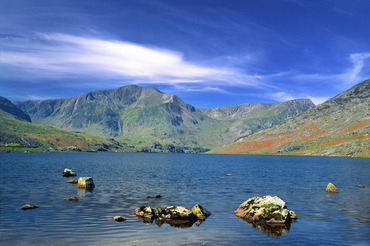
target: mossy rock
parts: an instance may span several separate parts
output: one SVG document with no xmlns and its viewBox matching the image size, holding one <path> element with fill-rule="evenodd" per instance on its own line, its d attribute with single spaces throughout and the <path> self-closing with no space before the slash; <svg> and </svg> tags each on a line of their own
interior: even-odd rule
<svg viewBox="0 0 370 246">
<path fill-rule="evenodd" d="M 197 204 L 191 209 L 194 214 L 197 218 L 199 220 L 204 220 L 209 216 L 211 215 L 211 212 L 207 210 L 198 204 Z"/>
<path fill-rule="evenodd" d="M 95 187 L 93 180 L 91 177 L 81 177 L 78 179 L 78 183 L 77 187 L 80 188 L 84 188 L 91 189 Z"/>
<path fill-rule="evenodd" d="M 340 192 L 339 189 L 336 188 L 334 184 L 330 183 L 329 183 L 326 188 L 326 192 L 329 193 L 338 193 Z"/>
<path fill-rule="evenodd" d="M 76 176 L 76 172 L 74 170 L 68 169 L 64 169 L 64 171 L 62 175 L 63 177 L 67 177 Z"/>
<path fill-rule="evenodd" d="M 31 205 L 32 204 L 27 204 L 21 207 L 22 210 L 27 210 L 39 208 L 39 206 Z"/>
</svg>

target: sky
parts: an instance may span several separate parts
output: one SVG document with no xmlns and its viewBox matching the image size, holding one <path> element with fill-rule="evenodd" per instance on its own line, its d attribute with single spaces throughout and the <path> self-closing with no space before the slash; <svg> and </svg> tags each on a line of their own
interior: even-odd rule
<svg viewBox="0 0 370 246">
<path fill-rule="evenodd" d="M 298 98 L 309 98 L 317 105 L 370 77 L 370 1 L 366 0 L 77 0 L 0 0 L 0 95 L 11 100 L 38 100 L 73 97 L 92 91 L 110 89 L 133 84 L 145 87 L 155 87 L 163 92 L 176 95 L 189 104 L 202 108 L 236 105 L 246 103 L 276 103 Z"/>
</svg>

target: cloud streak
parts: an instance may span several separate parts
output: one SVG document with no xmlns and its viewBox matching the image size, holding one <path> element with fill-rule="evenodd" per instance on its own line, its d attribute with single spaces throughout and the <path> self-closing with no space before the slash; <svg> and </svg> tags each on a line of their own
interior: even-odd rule
<svg viewBox="0 0 370 246">
<path fill-rule="evenodd" d="M 186 61 L 181 53 L 168 50 L 140 45 L 133 43 L 114 40 L 106 40 L 82 37 L 63 34 L 39 34 L 37 42 L 24 41 L 10 42 L 4 42 L 8 49 L 2 52 L 2 64 L 11 69 L 21 71 L 17 76 L 27 76 L 31 75 L 36 77 L 53 78 L 58 78 L 79 75 L 97 78 L 114 79 L 127 78 L 142 79 L 142 83 L 148 83 L 155 82 L 156 84 L 163 83 L 169 84 L 184 83 L 202 83 L 209 82 L 221 84 L 246 84 L 257 86 L 260 82 L 259 76 L 247 75 L 242 73 L 234 69 L 226 67 L 216 67 L 204 66 L 194 63 Z"/>
</svg>

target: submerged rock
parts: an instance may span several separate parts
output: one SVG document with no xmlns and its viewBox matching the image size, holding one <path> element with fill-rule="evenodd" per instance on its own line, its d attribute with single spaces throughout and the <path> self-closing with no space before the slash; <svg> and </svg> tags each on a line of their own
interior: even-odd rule
<svg viewBox="0 0 370 246">
<path fill-rule="evenodd" d="M 164 197 L 160 194 L 158 194 L 154 196 L 146 196 L 146 198 L 160 198 Z"/>
<path fill-rule="evenodd" d="M 113 219 L 119 222 L 125 221 L 127 219 L 125 217 L 119 216 L 114 216 Z"/>
<path fill-rule="evenodd" d="M 63 177 L 67 177 L 76 176 L 76 172 L 74 170 L 68 169 L 64 169 L 64 171 L 62 175 Z"/>
<path fill-rule="evenodd" d="M 90 177 L 80 177 L 78 180 L 78 186 L 76 187 L 81 188 L 93 189 L 95 186 L 92 178 Z"/>
<path fill-rule="evenodd" d="M 297 218 L 296 214 L 292 211 L 287 209 L 285 202 L 283 200 L 276 196 L 273 197 L 268 195 L 269 196 L 256 196 L 249 199 L 240 205 L 238 209 L 234 213 L 239 217 L 248 221 L 253 222 L 261 222 L 275 224 L 282 224 L 289 223 L 293 220 L 296 220 Z"/>
<path fill-rule="evenodd" d="M 79 180 L 69 180 L 65 182 L 68 183 L 74 183 L 74 184 L 79 182 L 77 181 Z"/>
<path fill-rule="evenodd" d="M 28 210 L 37 208 L 40 206 L 30 205 L 32 204 L 27 204 L 21 207 L 22 210 Z"/>
<path fill-rule="evenodd" d="M 330 183 L 329 183 L 326 188 L 326 192 L 329 193 L 338 193 L 340 192 L 339 189 L 336 188 L 334 184 Z"/>
<path fill-rule="evenodd" d="M 63 199 L 65 200 L 74 202 L 78 201 L 78 197 L 73 196 L 73 197 Z"/>
</svg>

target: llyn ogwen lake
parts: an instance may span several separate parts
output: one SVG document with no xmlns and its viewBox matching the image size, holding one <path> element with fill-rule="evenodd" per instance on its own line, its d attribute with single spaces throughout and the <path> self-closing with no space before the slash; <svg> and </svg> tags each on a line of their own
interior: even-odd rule
<svg viewBox="0 0 370 246">
<path fill-rule="evenodd" d="M 370 245 L 370 194 L 369 189 L 370 159 L 362 158 L 276 156 L 176 154 L 124 153 L 0 153 L 1 170 L 0 175 L 0 245 L 66 245 L 70 244 L 89 245 L 279 245 L 287 244 L 298 245 Z M 241 204 L 252 196 L 269 195 L 277 196 L 284 200 L 288 208 L 296 212 L 298 220 L 289 226 L 277 227 L 251 224 L 237 217 L 233 213 Z M 180 206 L 192 208 L 195 204 L 199 204 L 213 213 L 203 223 L 178 226 L 168 224 L 145 223 L 135 216 L 133 210 L 144 205 L 153 207 Z M 77 171 L 77 177 L 92 177 L 96 186 L 92 191 L 78 190 L 76 184 L 65 183 L 69 178 L 61 177 L 65 167 Z M 335 194 L 327 194 L 324 189 L 330 181 L 342 192 Z M 27 203 L 39 206 L 37 209 L 24 211 L 20 208 Z M 111 218 L 118 215 L 128 218 L 123 222 L 117 222 Z M 80 199 L 74 203 L 63 199 L 76 195 Z M 161 194 L 163 198 L 151 199 L 145 197 Z M 234 176 L 225 176 L 228 172 Z M 365 188 L 355 186 L 362 184 Z"/>
</svg>

